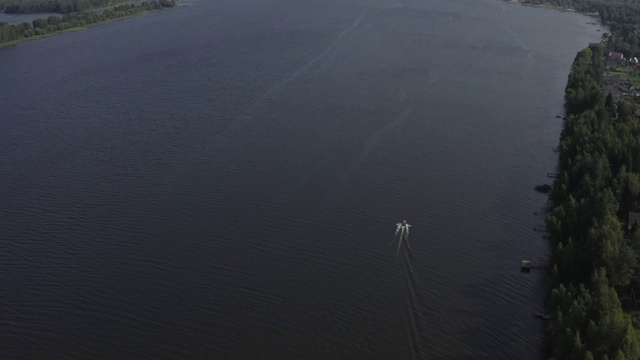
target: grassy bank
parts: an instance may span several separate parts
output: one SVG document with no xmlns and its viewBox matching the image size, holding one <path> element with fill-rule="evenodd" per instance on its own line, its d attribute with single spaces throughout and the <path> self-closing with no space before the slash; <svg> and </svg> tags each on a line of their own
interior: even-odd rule
<svg viewBox="0 0 640 360">
<path fill-rule="evenodd" d="M 20 43 L 28 41 L 42 39 L 52 37 L 60 34 L 69 33 L 80 31 L 87 29 L 89 27 L 78 27 L 72 28 L 67 29 L 54 33 L 35 36 L 29 37 L 2 43 L 0 43 L 0 49 L 3 48 L 14 46 Z"/>
</svg>

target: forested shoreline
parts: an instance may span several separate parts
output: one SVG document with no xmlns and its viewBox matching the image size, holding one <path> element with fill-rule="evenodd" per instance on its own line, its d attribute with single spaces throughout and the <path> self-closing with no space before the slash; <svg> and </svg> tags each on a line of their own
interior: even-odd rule
<svg viewBox="0 0 640 360">
<path fill-rule="evenodd" d="M 640 359 L 640 343 L 630 315 L 624 312 L 616 290 L 623 292 L 628 291 L 630 285 L 638 283 L 638 247 L 640 236 L 637 226 L 628 234 L 623 231 L 626 215 L 637 204 L 640 188 L 640 122 L 635 114 L 635 104 L 625 101 L 613 105 L 610 96 L 605 97 L 601 87 L 604 77 L 603 46 L 593 45 L 577 54 L 570 74 L 566 92 L 566 105 L 568 116 L 560 140 L 559 175 L 552 192 L 554 207 L 547 217 L 547 227 L 555 248 L 552 259 L 550 307 L 553 317 L 551 332 L 553 344 L 552 352 L 555 359 Z"/>
<path fill-rule="evenodd" d="M 551 195 L 554 206 L 546 218 L 547 229 L 554 248 L 551 263 L 548 309 L 552 318 L 550 329 L 551 354 L 554 359 L 640 359 L 638 303 L 634 291 L 640 284 L 640 231 L 637 225 L 627 228 L 628 213 L 640 211 L 640 123 L 636 98 L 628 96 L 615 101 L 611 92 L 604 93 L 605 73 L 611 70 L 606 66 L 610 52 L 622 52 L 622 62 L 629 58 L 640 56 L 640 7 L 631 1 L 626 4 L 611 1 L 549 0 L 544 4 L 597 14 L 610 29 L 612 34 L 603 34 L 603 43 L 591 45 L 577 54 L 572 66 L 565 92 L 565 106 L 568 118 L 565 123 L 560 139 L 558 173 Z M 526 3 L 543 3 L 535 0 L 527 0 Z"/>
<path fill-rule="evenodd" d="M 137 3 L 128 3 L 117 5 L 111 8 L 105 9 L 99 12 L 94 11 L 76 12 L 73 10 L 61 16 L 50 16 L 46 18 L 39 18 L 32 21 L 13 25 L 6 22 L 0 22 L 0 46 L 10 45 L 18 42 L 30 39 L 53 35 L 61 32 L 78 29 L 143 13 L 168 7 L 172 7 L 176 6 L 176 0 L 151 0 Z M 64 8 L 62 12 L 71 9 L 75 9 L 83 1 L 86 3 L 89 0 L 74 0 L 69 2 L 61 1 L 25 2 L 25 6 L 30 4 L 36 6 L 39 4 L 70 4 L 70 8 Z M 94 6 L 98 6 L 106 0 L 91 0 Z M 46 11 L 54 11 L 46 6 L 48 5 L 42 5 L 41 9 L 48 9 Z"/>
</svg>

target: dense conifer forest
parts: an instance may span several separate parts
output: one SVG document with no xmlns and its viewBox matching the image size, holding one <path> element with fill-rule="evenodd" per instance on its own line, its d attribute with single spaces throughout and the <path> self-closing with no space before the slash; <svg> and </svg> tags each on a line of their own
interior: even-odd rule
<svg viewBox="0 0 640 360">
<path fill-rule="evenodd" d="M 636 104 L 623 100 L 612 106 L 602 92 L 604 65 L 602 45 L 594 45 L 580 52 L 575 59 L 566 90 L 566 106 L 569 117 L 562 132 L 560 144 L 559 177 L 554 186 L 552 196 L 555 206 L 547 218 L 547 227 L 555 248 L 552 260 L 551 281 L 552 289 L 549 304 L 554 319 L 552 323 L 553 355 L 557 359 L 640 359 L 640 345 L 637 332 L 634 328 L 631 313 L 624 311 L 618 294 L 628 294 L 632 285 L 637 285 L 639 280 L 638 256 L 640 248 L 640 233 L 637 226 L 625 234 L 625 221 L 630 210 L 635 210 L 640 199 L 640 122 L 635 112 Z"/>
</svg>

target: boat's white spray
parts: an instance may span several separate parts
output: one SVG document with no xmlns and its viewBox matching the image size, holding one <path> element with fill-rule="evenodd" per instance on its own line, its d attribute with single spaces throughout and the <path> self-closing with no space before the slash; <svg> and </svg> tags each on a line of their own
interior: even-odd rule
<svg viewBox="0 0 640 360">
<path fill-rule="evenodd" d="M 398 223 L 394 238 L 394 242 L 397 237 L 398 239 L 398 246 L 396 254 L 396 259 L 398 257 L 402 242 L 403 238 L 406 242 L 407 241 L 409 233 L 409 227 L 412 225 Z"/>
</svg>

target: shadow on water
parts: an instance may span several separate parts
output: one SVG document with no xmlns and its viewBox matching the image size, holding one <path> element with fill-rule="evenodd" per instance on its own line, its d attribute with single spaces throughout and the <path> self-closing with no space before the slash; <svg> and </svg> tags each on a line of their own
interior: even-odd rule
<svg viewBox="0 0 640 360">
<path fill-rule="evenodd" d="M 459 332 L 460 338 L 468 340 L 467 345 L 477 353 L 470 357 L 463 357 L 459 359 L 481 359 L 512 358 L 537 360 L 542 358 L 544 351 L 538 344 L 544 343 L 545 337 L 545 322 L 534 318 L 534 314 L 543 312 L 544 299 L 548 290 L 546 280 L 547 271 L 541 270 L 530 273 L 524 273 L 520 272 L 518 261 L 514 261 L 507 265 L 499 268 L 493 279 L 486 279 L 482 282 L 466 283 L 463 289 L 456 292 L 461 299 L 467 299 L 463 302 L 472 305 L 472 310 L 462 311 L 454 316 L 459 322 L 464 323 Z M 506 278 L 516 284 L 514 289 L 500 293 L 495 289 L 505 283 Z M 507 305 L 515 302 L 515 306 Z"/>
</svg>

